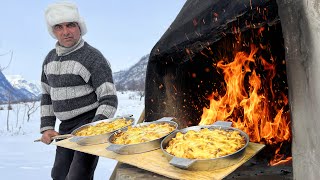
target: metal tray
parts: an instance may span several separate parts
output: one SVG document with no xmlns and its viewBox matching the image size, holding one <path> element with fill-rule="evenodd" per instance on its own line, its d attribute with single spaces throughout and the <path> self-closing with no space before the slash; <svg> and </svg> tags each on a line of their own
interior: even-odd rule
<svg viewBox="0 0 320 180">
<path fill-rule="evenodd" d="M 127 155 L 130 154 L 134 154 L 141 153 L 154 150 L 160 148 L 160 144 L 163 138 L 167 137 L 166 136 L 150 141 L 142 143 L 134 144 L 129 144 L 125 145 L 117 144 L 112 143 L 115 137 L 115 134 L 120 132 L 117 131 L 110 135 L 108 139 L 108 143 L 110 144 L 106 149 L 114 152 L 119 154 L 123 154 Z M 176 122 L 172 121 L 174 119 L 171 117 L 165 117 L 156 121 L 143 123 L 140 123 L 136 125 L 131 126 L 133 127 L 142 126 L 158 123 L 156 124 L 163 123 L 168 123 L 174 126 L 175 128 L 175 130 L 173 132 L 178 128 L 178 124 Z M 120 131 L 125 131 L 128 129 L 126 128 L 122 130 Z"/>
<path fill-rule="evenodd" d="M 132 122 L 129 126 L 133 123 L 134 123 L 134 118 L 130 117 L 114 117 L 116 118 L 104 119 L 106 120 L 101 120 L 83 125 L 73 131 L 72 130 L 71 136 L 73 137 L 69 140 L 72 142 L 75 142 L 80 145 L 92 145 L 106 143 L 108 139 L 108 138 L 111 134 L 119 129 L 103 134 L 99 135 L 85 136 L 76 136 L 75 134 L 79 131 L 89 126 L 94 126 L 102 122 L 111 122 L 115 121 L 119 119 L 126 119 L 124 120 L 129 121 L 131 120 Z M 127 127 L 126 125 L 125 127 L 119 128 L 122 129 L 123 129 Z"/>
<path fill-rule="evenodd" d="M 161 143 L 161 148 L 163 152 L 170 164 L 174 166 L 182 169 L 191 170 L 212 170 L 224 168 L 235 164 L 241 160 L 244 156 L 244 154 L 245 150 L 248 145 L 249 141 L 249 139 L 248 135 L 244 132 L 238 129 L 231 127 L 230 128 L 231 124 L 230 122 L 226 122 L 218 121 L 219 122 L 212 124 L 214 125 L 194 126 L 190 127 L 180 130 L 178 130 L 165 137 Z M 238 151 L 228 155 L 217 158 L 205 159 L 194 159 L 180 158 L 170 154 L 166 151 L 165 150 L 170 140 L 175 137 L 178 132 L 185 133 L 189 131 L 189 130 L 193 130 L 198 131 L 205 128 L 212 129 L 219 129 L 228 130 L 239 131 L 241 135 L 245 138 L 246 142 L 246 144 L 240 149 Z"/>
</svg>

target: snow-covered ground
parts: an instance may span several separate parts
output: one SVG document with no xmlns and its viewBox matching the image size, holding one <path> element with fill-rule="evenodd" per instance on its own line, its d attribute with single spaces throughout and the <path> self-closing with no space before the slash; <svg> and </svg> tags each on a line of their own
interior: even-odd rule
<svg viewBox="0 0 320 180">
<path fill-rule="evenodd" d="M 39 132 L 40 120 L 39 107 L 34 114 L 32 114 L 29 122 L 26 122 L 27 118 L 25 112 L 26 109 L 24 104 L 14 105 L 12 110 L 9 111 L 9 131 L 7 131 L 7 121 L 8 113 L 6 105 L 0 105 L 5 110 L 0 110 L 0 173 L 2 178 L 13 180 L 19 180 L 23 179 L 30 180 L 50 180 L 51 178 L 50 174 L 54 158 L 55 150 L 56 146 L 52 145 L 46 145 L 42 143 L 35 143 L 33 141 L 41 136 Z M 138 119 L 144 107 L 144 98 L 140 102 L 140 97 L 133 92 L 118 92 L 118 96 L 119 102 L 116 116 L 121 115 L 132 114 L 135 119 Z M 111 174 L 116 163 L 116 161 L 101 157 L 95 172 L 95 180 L 107 180 Z"/>
</svg>

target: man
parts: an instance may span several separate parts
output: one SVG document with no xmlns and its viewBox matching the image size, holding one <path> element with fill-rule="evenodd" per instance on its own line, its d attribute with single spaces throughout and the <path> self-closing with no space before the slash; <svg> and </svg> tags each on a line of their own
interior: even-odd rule
<svg viewBox="0 0 320 180">
<path fill-rule="evenodd" d="M 117 103 L 116 89 L 113 83 L 112 72 L 109 63 L 99 51 L 91 46 L 81 38 L 87 31 L 84 21 L 80 16 L 76 5 L 66 1 L 49 5 L 45 12 L 46 21 L 50 35 L 59 41 L 55 44 L 55 49 L 51 50 L 44 60 L 41 79 L 43 91 L 41 101 L 41 125 L 40 130 L 42 134 L 41 141 L 46 144 L 50 144 L 53 136 L 60 134 L 69 134 L 75 129 L 85 124 L 99 120 L 113 117 L 116 111 Z M 93 175 L 98 161 L 98 157 L 93 155 L 88 154 L 60 147 L 57 147 L 55 160 L 51 175 L 54 180 L 86 180 L 93 179 Z M 59 126 L 59 133 L 54 130 L 56 118 L 62 121 Z"/>
</svg>

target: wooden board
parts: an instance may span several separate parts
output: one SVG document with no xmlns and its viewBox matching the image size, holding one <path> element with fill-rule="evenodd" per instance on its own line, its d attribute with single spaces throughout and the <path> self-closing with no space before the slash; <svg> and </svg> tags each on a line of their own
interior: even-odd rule
<svg viewBox="0 0 320 180">
<path fill-rule="evenodd" d="M 217 170 L 205 171 L 192 171 L 180 169 L 170 165 L 160 149 L 144 153 L 139 154 L 127 155 L 120 155 L 106 149 L 108 143 L 101 144 L 88 146 L 81 146 L 73 142 L 70 142 L 68 139 L 53 143 L 56 144 L 55 145 L 79 151 L 99 156 L 117 160 L 117 161 L 125 163 L 159 174 L 170 178 L 179 179 L 221 179 L 225 177 L 231 173 L 261 150 L 265 145 L 250 142 L 246 149 L 244 158 L 236 164 L 232 166 L 225 168 Z"/>
</svg>

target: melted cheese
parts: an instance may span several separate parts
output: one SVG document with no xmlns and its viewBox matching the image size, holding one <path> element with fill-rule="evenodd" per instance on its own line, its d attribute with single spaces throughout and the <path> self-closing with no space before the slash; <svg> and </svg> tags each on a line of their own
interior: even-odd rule
<svg viewBox="0 0 320 180">
<path fill-rule="evenodd" d="M 191 130 L 184 134 L 180 132 L 177 133 L 175 138 L 173 138 L 169 141 L 168 146 L 166 149 L 167 152 L 177 157 L 183 158 L 194 159 L 208 159 L 215 158 L 231 154 L 237 151 L 243 147 L 246 142 L 244 137 L 237 131 L 228 131 L 219 129 L 210 130 L 206 128 L 199 131 L 195 131 Z"/>
<path fill-rule="evenodd" d="M 150 141 L 161 138 L 167 135 L 172 132 L 175 128 L 175 127 L 167 123 L 153 123 L 147 125 L 141 126 L 137 126 L 135 127 L 129 126 L 127 130 L 125 131 L 120 132 L 116 134 L 112 143 L 117 144 L 136 144 Z"/>
<path fill-rule="evenodd" d="M 115 121 L 109 122 L 103 122 L 99 123 L 94 126 L 89 126 L 82 129 L 75 133 L 76 136 L 88 136 L 105 134 L 122 128 L 132 124 L 132 120 L 127 120 L 123 118 L 124 119 L 116 119 Z"/>
</svg>

